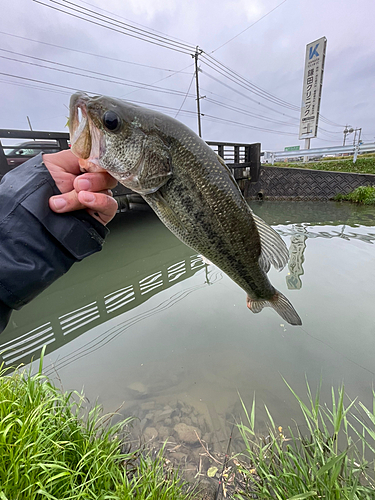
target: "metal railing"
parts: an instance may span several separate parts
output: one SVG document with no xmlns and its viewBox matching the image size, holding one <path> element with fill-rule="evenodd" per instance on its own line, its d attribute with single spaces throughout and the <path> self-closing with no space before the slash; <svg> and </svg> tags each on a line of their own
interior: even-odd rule
<svg viewBox="0 0 375 500">
<path fill-rule="evenodd" d="M 292 151 L 287 151 L 265 152 L 263 156 L 271 161 L 272 166 L 277 158 L 314 157 L 328 155 L 346 154 L 353 155 L 353 163 L 356 162 L 358 154 L 366 152 L 375 152 L 375 143 L 363 143 L 361 144 L 343 146 L 325 147 L 309 149 L 305 149 Z"/>
<path fill-rule="evenodd" d="M 260 168 L 260 143 L 250 144 L 242 143 L 220 142 L 207 141 L 207 143 L 228 165 L 237 180 L 246 179 L 250 178 L 255 181 L 259 178 Z M 17 139 L 55 141 L 58 149 L 68 149 L 69 145 L 69 133 L 65 132 L 53 132 L 22 130 L 14 130 L 0 129 L 0 178 L 14 166 L 8 164 L 8 160 L 13 156 L 10 154 L 5 154 L 4 149 L 9 151 L 18 147 L 1 144 L 1 139 Z M 32 149 L 43 150 L 43 146 L 35 142 Z"/>
<path fill-rule="evenodd" d="M 232 172 L 236 180 L 246 179 L 250 179 L 254 182 L 259 179 L 260 171 L 260 158 L 261 154 L 260 150 L 261 146 L 260 143 L 250 144 L 246 143 L 216 142 L 210 141 L 206 141 L 209 146 L 225 161 Z"/>
<path fill-rule="evenodd" d="M 33 144 L 32 149 L 37 151 L 36 154 L 44 149 L 42 145 L 38 144 L 37 140 L 42 141 L 46 141 L 52 145 L 56 144 L 56 149 L 58 150 L 69 149 L 69 134 L 65 132 L 49 132 L 41 131 L 19 130 L 0 129 L 0 178 L 19 163 L 11 164 L 8 160 L 21 157 L 18 155 L 12 155 L 12 152 L 6 154 L 3 150 L 11 150 L 19 148 L 20 144 L 12 146 L 8 145 L 3 145 L 1 141 L 3 139 L 24 139 L 28 141 L 35 141 Z M 29 155 L 25 154 L 25 160 L 33 156 L 33 154 Z"/>
</svg>

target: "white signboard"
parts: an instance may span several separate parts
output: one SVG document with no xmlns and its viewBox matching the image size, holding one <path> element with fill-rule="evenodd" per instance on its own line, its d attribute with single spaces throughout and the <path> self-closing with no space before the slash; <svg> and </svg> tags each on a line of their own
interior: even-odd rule
<svg viewBox="0 0 375 500">
<path fill-rule="evenodd" d="M 318 122 L 322 85 L 327 39 L 323 37 L 305 46 L 306 50 L 305 67 L 303 83 L 302 103 L 300 124 L 299 139 L 305 139 L 312 138 L 317 136 Z"/>
</svg>

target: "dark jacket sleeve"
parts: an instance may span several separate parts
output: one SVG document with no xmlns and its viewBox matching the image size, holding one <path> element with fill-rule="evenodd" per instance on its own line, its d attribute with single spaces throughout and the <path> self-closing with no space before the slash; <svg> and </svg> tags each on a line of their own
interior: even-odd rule
<svg viewBox="0 0 375 500">
<path fill-rule="evenodd" d="M 109 230 L 83 210 L 64 214 L 56 214 L 49 208 L 48 201 L 52 195 L 61 194 L 49 172 L 42 162 L 42 153 L 4 175 L 0 183 L 0 332 L 4 329 L 9 319 L 11 310 L 20 308 L 30 301 L 58 278 L 68 271 L 74 263 L 100 250 Z"/>
</svg>

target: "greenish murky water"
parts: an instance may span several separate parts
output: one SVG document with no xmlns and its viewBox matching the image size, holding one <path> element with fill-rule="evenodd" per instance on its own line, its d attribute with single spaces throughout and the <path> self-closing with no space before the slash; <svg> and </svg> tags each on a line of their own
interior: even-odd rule
<svg viewBox="0 0 375 500">
<path fill-rule="evenodd" d="M 74 266 L 67 274 L 22 310 L 13 314 L 11 322 L 1 337 L 2 357 L 7 366 L 38 359 L 42 345 L 47 344 L 47 354 L 44 362 L 45 372 L 66 390 L 83 388 L 90 402 L 102 403 L 105 410 L 140 416 L 139 426 L 149 439 L 155 434 L 160 441 L 170 434 L 189 443 L 188 437 L 179 435 L 176 429 L 182 422 L 199 430 L 202 437 L 218 449 L 226 439 L 231 422 L 240 416 L 239 394 L 250 405 L 255 392 L 257 399 L 259 430 L 264 429 L 264 402 L 273 414 L 277 425 L 287 426 L 294 419 L 300 419 L 296 403 L 283 378 L 302 396 L 306 394 L 305 375 L 313 388 L 323 380 L 322 400 L 329 400 L 331 387 L 344 382 L 348 396 L 371 405 L 375 365 L 375 209 L 335 203 L 250 202 L 253 210 L 281 234 L 290 250 L 290 263 L 282 272 L 270 271 L 269 276 L 272 284 L 290 299 L 303 321 L 302 328 L 287 325 L 271 308 L 254 315 L 246 308 L 246 294 L 215 266 L 206 266 L 198 255 L 177 240 L 150 211 L 119 214 L 111 224 L 111 233 L 102 252 Z"/>
</svg>

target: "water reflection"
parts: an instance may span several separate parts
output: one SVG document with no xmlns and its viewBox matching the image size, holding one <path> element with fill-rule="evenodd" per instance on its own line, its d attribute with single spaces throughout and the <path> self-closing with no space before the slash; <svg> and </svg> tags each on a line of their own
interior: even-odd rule
<svg viewBox="0 0 375 500">
<path fill-rule="evenodd" d="M 96 286 L 90 300 L 82 303 L 82 295 L 78 301 L 79 307 L 75 307 L 79 293 L 77 282 L 71 298 L 69 287 L 65 286 L 63 292 L 65 302 L 71 306 L 67 309 L 58 304 L 61 295 L 54 302 L 48 315 L 50 297 L 45 293 L 42 299 L 38 298 L 31 304 L 36 304 L 36 310 L 44 320 L 28 329 L 24 323 L 29 323 L 30 313 L 34 308 L 29 304 L 27 314 L 15 313 L 11 324 L 2 336 L 3 341 L 0 345 L 0 362 L 4 361 L 6 366 L 22 363 L 28 364 L 31 359 L 37 357 L 45 344 L 49 353 L 61 347 L 94 327 L 104 323 L 110 319 L 137 307 L 153 296 L 170 287 L 193 276 L 200 269 L 205 269 L 205 284 L 208 285 L 215 281 L 216 275 L 212 274 L 215 268 L 204 263 L 199 255 L 193 254 L 177 260 L 172 258 L 178 253 L 191 254 L 190 250 L 178 242 L 178 251 L 168 252 L 169 246 L 176 239 L 167 231 L 166 236 L 157 248 L 163 256 L 163 265 L 158 259 L 156 267 L 153 249 L 145 253 L 142 262 L 136 261 L 136 252 L 132 254 L 132 245 L 127 246 L 126 255 L 130 264 L 137 263 L 132 273 L 127 273 L 129 281 L 124 283 L 121 278 L 121 288 L 112 288 L 117 281 L 108 269 L 102 269 L 102 276 L 111 286 Z M 349 242 L 354 239 L 371 245 L 375 239 L 375 232 L 368 232 L 349 230 L 350 224 L 357 228 L 359 219 L 364 225 L 375 224 L 374 212 L 365 207 L 355 207 L 341 204 L 308 202 L 303 204 L 288 202 L 275 203 L 251 202 L 252 208 L 269 223 L 277 224 L 276 231 L 286 239 L 290 239 L 289 252 L 288 272 L 285 278 L 288 290 L 300 290 L 303 284 L 301 278 L 304 274 L 304 265 L 306 258 L 307 240 L 319 238 L 330 239 L 340 238 Z M 146 225 L 145 230 L 151 232 L 155 230 L 155 220 L 153 214 L 126 215 L 126 219 L 130 219 L 130 224 Z M 82 263 L 78 269 L 82 271 L 80 282 L 84 287 L 86 297 L 92 284 L 85 274 Z M 121 277 L 121 263 L 116 255 L 117 275 Z M 133 249 L 144 248 L 146 244 L 137 241 Z M 286 225 L 291 217 L 302 221 L 290 225 Z M 327 230 L 316 230 L 322 224 L 327 225 Z M 72 272 L 62 279 L 68 281 L 72 276 Z M 334 225 L 342 225 L 339 230 L 333 229 Z M 126 321 L 122 327 L 128 328 Z M 341 223 L 346 217 L 346 224 Z M 103 325 L 103 332 L 107 331 Z M 316 222 L 320 216 L 320 222 Z M 147 274 L 141 270 L 147 270 Z M 23 315 L 26 321 L 22 321 Z"/>
<path fill-rule="evenodd" d="M 181 261 L 170 264 L 166 264 L 159 270 L 139 279 L 134 283 L 111 292 L 84 306 L 70 311 L 26 332 L 20 332 L 17 328 L 13 330 L 12 340 L 0 344 L 0 362 L 4 361 L 5 365 L 13 365 L 17 363 L 29 363 L 32 357 L 45 345 L 50 346 L 49 353 L 81 335 L 94 325 L 104 323 L 114 317 L 138 306 L 162 290 L 166 290 L 173 285 L 189 278 L 206 265 L 202 260 L 201 256 L 194 254 Z M 132 319 L 129 325 L 127 321 L 122 322 L 115 330 L 128 328 L 133 322 L 141 319 Z M 176 300 L 181 300 L 182 296 L 177 298 L 172 296 L 171 300 L 161 306 L 160 311 L 169 306 Z M 113 332 L 109 332 L 104 328 L 104 337 L 108 338 Z M 211 282 L 215 278 L 211 277 Z"/>
<path fill-rule="evenodd" d="M 162 443 L 167 433 L 175 435 L 175 426 L 183 423 L 199 427 L 206 442 L 221 442 L 240 413 L 238 392 L 247 404 L 257 395 L 258 422 L 262 420 L 263 401 L 275 418 L 275 424 L 287 427 L 293 417 L 298 422 L 299 410 L 282 377 L 302 396 L 306 394 L 305 375 L 314 388 L 323 377 L 322 402 L 330 402 L 331 384 L 337 386 L 344 380 L 347 394 L 371 405 L 375 345 L 373 308 L 375 272 L 375 208 L 325 203 L 251 203 L 253 210 L 279 232 L 289 248 L 291 257 L 287 267 L 279 273 L 271 268 L 270 278 L 275 287 L 289 296 L 303 319 L 303 328 L 288 328 L 270 310 L 256 316 L 247 311 L 244 291 L 213 266 L 205 264 L 164 227 L 152 213 L 122 214 L 111 223 L 111 234 L 102 252 L 80 263 L 27 306 L 13 315 L 10 324 L 0 337 L 3 347 L 13 348 L 2 356 L 7 363 L 27 362 L 31 356 L 38 357 L 42 345 L 47 344 L 47 354 L 44 361 L 46 373 L 58 376 L 65 390 L 83 389 L 90 401 L 99 401 L 107 411 L 113 411 L 125 402 L 121 414 L 139 416 L 143 431 L 153 434 L 156 429 Z M 194 454 L 200 448 L 194 445 Z"/>
<path fill-rule="evenodd" d="M 304 273 L 302 265 L 304 261 L 304 252 L 306 248 L 306 244 L 307 234 L 306 228 L 302 225 L 295 225 L 296 233 L 291 235 L 290 241 L 289 254 L 289 259 L 288 266 L 289 272 L 286 277 L 286 281 L 288 289 L 300 289 L 302 286 L 302 282 L 300 278 Z"/>
<path fill-rule="evenodd" d="M 348 241 L 355 239 L 363 242 L 372 244 L 375 239 L 375 233 L 362 233 L 350 231 L 346 231 L 346 225 L 343 225 L 340 231 L 333 230 L 329 231 L 316 231 L 308 230 L 308 226 L 301 224 L 295 224 L 289 229 L 283 229 L 277 228 L 276 231 L 281 235 L 285 237 L 290 237 L 289 257 L 288 268 L 289 272 L 286 278 L 287 288 L 297 290 L 302 288 L 302 281 L 300 277 L 304 274 L 303 264 L 305 260 L 306 240 L 314 238 L 323 238 L 328 239 L 339 238 Z"/>
</svg>

